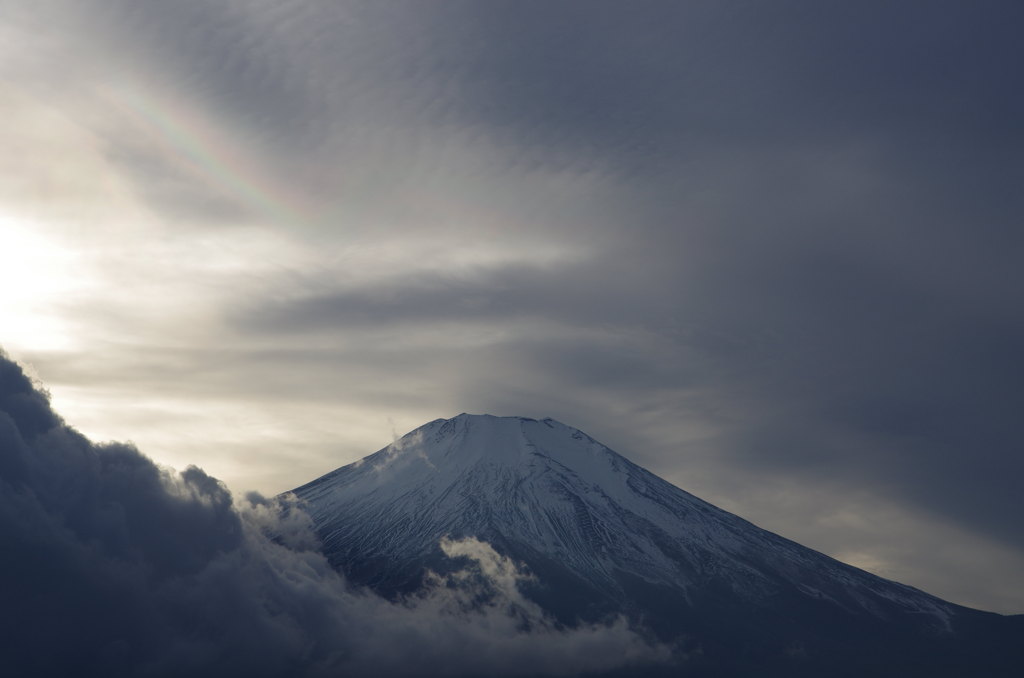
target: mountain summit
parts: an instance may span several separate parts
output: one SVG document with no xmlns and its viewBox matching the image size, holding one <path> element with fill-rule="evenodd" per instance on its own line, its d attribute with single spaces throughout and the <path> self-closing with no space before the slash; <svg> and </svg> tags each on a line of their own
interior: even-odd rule
<svg viewBox="0 0 1024 678">
<path fill-rule="evenodd" d="M 557 619 L 569 624 L 623 614 L 686 651 L 691 669 L 722 675 L 810 675 L 823 670 L 881 675 L 956 675 L 958 671 L 983 669 L 999 676 L 1011 637 L 1021 638 L 1022 620 L 962 608 L 910 587 L 870 574 L 759 528 L 680 489 L 640 467 L 576 429 L 553 420 L 466 414 L 427 423 L 376 453 L 293 490 L 309 511 L 330 562 L 352 580 L 390 596 L 416 591 L 427 571 L 452 567 L 439 548 L 441 538 L 472 537 L 489 542 L 497 551 L 525 565 L 536 578 L 526 593 Z"/>
</svg>

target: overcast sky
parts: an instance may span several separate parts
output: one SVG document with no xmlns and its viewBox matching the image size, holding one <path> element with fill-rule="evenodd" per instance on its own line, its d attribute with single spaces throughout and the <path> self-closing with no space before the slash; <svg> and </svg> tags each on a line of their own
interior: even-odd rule
<svg viewBox="0 0 1024 678">
<path fill-rule="evenodd" d="M 1005 612 L 1024 612 L 1024 190 L 1024 87 L 1020 86 L 1024 8 L 1017 2 L 412 2 L 339 2 L 324 0 L 0 0 L 0 345 L 51 391 L 55 410 L 92 439 L 130 440 L 163 465 L 196 464 L 237 491 L 282 492 L 367 454 L 429 420 L 468 412 L 555 418 L 577 427 L 688 491 L 807 546 L 962 604 Z"/>
</svg>

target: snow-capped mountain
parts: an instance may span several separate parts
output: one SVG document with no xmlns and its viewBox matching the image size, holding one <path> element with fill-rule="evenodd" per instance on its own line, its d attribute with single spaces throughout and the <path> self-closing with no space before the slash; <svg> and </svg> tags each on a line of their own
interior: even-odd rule
<svg viewBox="0 0 1024 678">
<path fill-rule="evenodd" d="M 304 502 L 331 562 L 354 581 L 390 595 L 416 589 L 425 571 L 447 567 L 438 545 L 442 537 L 476 537 L 525 565 L 537 578 L 528 594 L 565 623 L 622 612 L 652 628 L 661 638 L 681 639 L 692 654 L 743 674 L 747 664 L 790 674 L 801 666 L 810 672 L 828 666 L 864 667 L 861 649 L 867 647 L 889 666 L 903 666 L 904 675 L 912 675 L 926 652 L 931 676 L 958 664 L 975 667 L 975 652 L 954 651 L 990 625 L 1004 634 L 1008 618 L 1019 632 L 1021 620 L 968 610 L 910 587 L 877 577 L 759 528 L 664 481 L 576 429 L 554 421 L 466 414 L 430 422 L 363 460 L 338 469 L 293 491 Z"/>
</svg>

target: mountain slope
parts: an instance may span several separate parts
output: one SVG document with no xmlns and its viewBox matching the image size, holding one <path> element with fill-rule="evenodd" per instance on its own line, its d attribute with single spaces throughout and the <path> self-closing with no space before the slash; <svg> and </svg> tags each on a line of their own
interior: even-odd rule
<svg viewBox="0 0 1024 678">
<path fill-rule="evenodd" d="M 652 628 L 661 638 L 678 641 L 702 662 L 744 675 L 755 667 L 792 675 L 794 670 L 862 666 L 861 650 L 867 646 L 885 664 L 913 676 L 925 656 L 931 672 L 976 666 L 980 655 L 966 639 L 984 625 L 999 625 L 1003 618 L 962 608 L 912 588 L 866 573 L 754 526 L 683 491 L 634 464 L 579 431 L 556 421 L 465 415 L 428 423 L 385 449 L 294 490 L 305 503 L 332 563 L 355 581 L 389 595 L 416 589 L 426 569 L 443 569 L 448 565 L 437 547 L 441 537 L 478 537 L 528 566 L 538 579 L 528 594 L 565 623 L 622 612 Z"/>
</svg>

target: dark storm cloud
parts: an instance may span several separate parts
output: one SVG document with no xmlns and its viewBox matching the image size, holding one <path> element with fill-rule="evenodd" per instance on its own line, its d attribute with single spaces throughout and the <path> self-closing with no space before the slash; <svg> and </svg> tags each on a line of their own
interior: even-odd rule
<svg viewBox="0 0 1024 678">
<path fill-rule="evenodd" d="M 97 446 L 61 422 L 17 365 L 0 355 L 0 566 L 2 615 L 0 633 L 5 670 L 15 675 L 367 675 L 557 674 L 667 658 L 665 650 L 650 647 L 621 623 L 568 630 L 557 628 L 515 590 L 497 580 L 466 596 L 487 595 L 494 605 L 469 615 L 453 579 L 403 604 L 394 604 L 348 587 L 320 555 L 306 516 L 286 499 L 270 500 L 254 495 L 237 507 L 224 485 L 194 466 L 178 474 L 158 467 L 132 447 L 116 444 Z M 508 582 L 519 578 L 514 565 L 480 542 L 455 544 L 485 571 L 497 567 Z"/>
<path fill-rule="evenodd" d="M 532 12 L 521 3 L 461 4 L 456 11 L 440 12 L 441 21 L 472 38 L 445 42 L 471 70 L 463 112 L 496 127 L 513 126 L 516 142 L 593 149 L 639 167 L 663 159 L 674 170 L 694 152 L 699 156 L 790 143 L 832 143 L 844 137 L 861 135 L 921 151 L 947 149 L 987 153 L 999 150 L 1008 137 L 1019 137 L 1018 115 L 1024 99 L 1006 78 L 1005 68 L 1017 56 L 1012 27 L 1022 11 L 1012 3 L 992 3 L 982 10 L 953 3 L 774 3 L 770 5 L 648 2 L 632 4 L 628 11 L 613 3 L 563 3 Z M 930 145 L 938 135 L 948 135 L 939 149 Z M 969 141 L 962 136 L 965 126 L 972 127 Z"/>
</svg>

